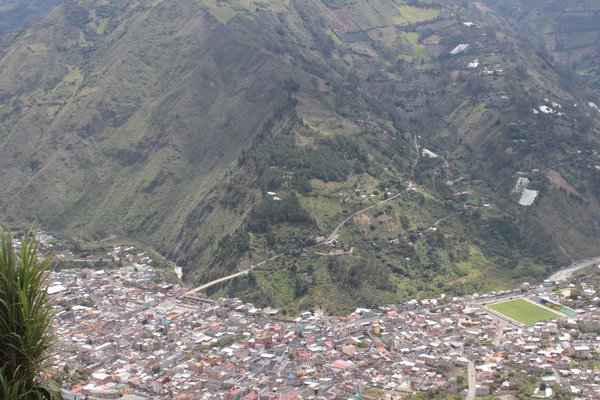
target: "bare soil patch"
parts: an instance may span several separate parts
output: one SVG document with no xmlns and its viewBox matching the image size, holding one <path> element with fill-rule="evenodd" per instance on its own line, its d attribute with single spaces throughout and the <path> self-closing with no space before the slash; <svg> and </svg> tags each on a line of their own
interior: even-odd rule
<svg viewBox="0 0 600 400">
<path fill-rule="evenodd" d="M 546 176 L 549 180 L 553 188 L 565 191 L 568 194 L 573 194 L 580 197 L 583 197 L 575 188 L 566 181 L 558 171 L 554 170 L 549 170 L 546 174 Z"/>
</svg>

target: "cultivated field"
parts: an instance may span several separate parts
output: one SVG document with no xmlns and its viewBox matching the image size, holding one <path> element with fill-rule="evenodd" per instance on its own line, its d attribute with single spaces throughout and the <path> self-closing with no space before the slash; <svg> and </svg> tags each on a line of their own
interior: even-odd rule
<svg viewBox="0 0 600 400">
<path fill-rule="evenodd" d="M 559 317 L 561 315 L 523 299 L 517 299 L 500 303 L 492 304 L 488 306 L 491 309 L 500 313 L 521 323 L 526 325 L 535 323 L 552 318 Z"/>
</svg>

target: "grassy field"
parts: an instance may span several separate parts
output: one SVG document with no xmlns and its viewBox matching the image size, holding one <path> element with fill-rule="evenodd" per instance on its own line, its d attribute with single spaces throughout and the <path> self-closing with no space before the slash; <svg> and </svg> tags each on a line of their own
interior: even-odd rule
<svg viewBox="0 0 600 400">
<path fill-rule="evenodd" d="M 560 315 L 545 308 L 536 305 L 523 299 L 518 299 L 494 304 L 488 306 L 489 308 L 509 317 L 524 324 L 531 324 L 539 322 L 543 320 L 559 317 Z"/>
<path fill-rule="evenodd" d="M 405 24 L 412 23 L 429 20 L 435 18 L 439 15 L 439 11 L 435 9 L 431 9 L 415 7 L 406 5 L 399 6 L 400 16 L 395 18 L 394 21 L 395 24 Z"/>
<path fill-rule="evenodd" d="M 105 32 L 109 22 L 110 22 L 110 18 L 103 18 L 100 22 L 96 30 L 96 33 L 99 35 L 104 35 Z"/>
</svg>

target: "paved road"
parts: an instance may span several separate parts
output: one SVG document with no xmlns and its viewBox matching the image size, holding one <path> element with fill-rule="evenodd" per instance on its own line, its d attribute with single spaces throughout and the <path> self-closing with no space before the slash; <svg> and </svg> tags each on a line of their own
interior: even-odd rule
<svg viewBox="0 0 600 400">
<path fill-rule="evenodd" d="M 282 256 L 285 254 L 279 254 L 267 260 L 262 261 L 262 262 L 252 266 L 248 269 L 208 282 L 185 293 L 184 296 L 192 295 L 213 286 L 236 278 L 240 276 L 248 274 L 253 269 L 267 262 Z M 402 191 L 397 194 L 370 206 L 356 212 L 344 219 L 333 231 L 326 241 L 329 242 L 337 238 L 338 232 L 343 226 L 347 222 L 353 217 L 394 199 L 401 195 Z M 339 255 L 352 253 L 353 249 L 349 250 L 351 251 L 338 253 L 329 253 L 323 255 Z"/>
<path fill-rule="evenodd" d="M 325 256 L 336 256 L 352 254 L 354 249 L 355 248 L 351 248 L 347 251 L 341 250 L 334 250 L 327 253 L 321 252 L 312 252 L 315 254 Z"/>
<path fill-rule="evenodd" d="M 390 201 L 398 197 L 403 192 L 400 192 L 395 195 L 363 209 L 356 212 L 352 214 L 343 220 L 333 231 L 326 240 L 326 242 L 330 242 L 337 239 L 338 233 L 341 228 L 351 219 L 356 216 L 380 205 Z"/>
<path fill-rule="evenodd" d="M 504 330 L 508 324 L 506 320 L 502 319 L 501 319 L 497 321 L 499 322 L 498 323 L 495 336 L 493 340 L 493 344 L 496 348 L 497 347 L 499 346 L 504 335 Z"/>
<path fill-rule="evenodd" d="M 186 293 L 186 295 L 188 295 L 196 293 L 218 284 L 224 282 L 228 281 L 240 276 L 245 275 L 249 273 L 250 269 L 246 270 L 244 270 L 237 273 L 233 274 L 214 280 L 196 288 Z"/>
<path fill-rule="evenodd" d="M 204 290 L 217 284 L 231 280 L 243 275 L 245 275 L 255 268 L 264 264 L 267 262 L 283 256 L 285 254 L 279 254 L 275 256 L 261 262 L 255 265 L 251 265 L 248 269 L 220 278 L 204 284 L 189 291 L 184 294 L 184 296 L 188 296 Z"/>
<path fill-rule="evenodd" d="M 476 372 L 475 365 L 473 361 L 469 361 L 468 366 L 468 383 L 469 387 L 467 397 L 466 395 L 466 400 L 473 400 L 475 399 L 476 389 Z"/>
<path fill-rule="evenodd" d="M 454 213 L 453 213 L 437 220 L 431 227 L 431 228 L 435 227 L 441 223 L 442 222 L 452 217 L 462 214 L 462 212 L 456 212 Z"/>
<path fill-rule="evenodd" d="M 553 371 L 555 378 L 556 382 L 559 386 L 561 383 L 561 376 L 555 367 L 554 369 L 553 367 Z"/>
<path fill-rule="evenodd" d="M 565 280 L 569 278 L 576 272 L 596 264 L 600 264 L 600 256 L 578 261 L 577 261 L 562 269 L 551 275 L 548 279 L 551 281 L 560 281 Z"/>
</svg>

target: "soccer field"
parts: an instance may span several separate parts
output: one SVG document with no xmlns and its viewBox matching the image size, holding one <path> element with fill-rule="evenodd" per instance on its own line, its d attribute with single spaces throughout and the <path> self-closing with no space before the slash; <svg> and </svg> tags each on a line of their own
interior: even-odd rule
<svg viewBox="0 0 600 400">
<path fill-rule="evenodd" d="M 521 323 L 526 325 L 535 323 L 552 318 L 560 317 L 562 315 L 559 314 L 525 300 L 521 299 L 516 299 L 505 302 L 488 305 L 489 308 L 498 312 Z"/>
</svg>

